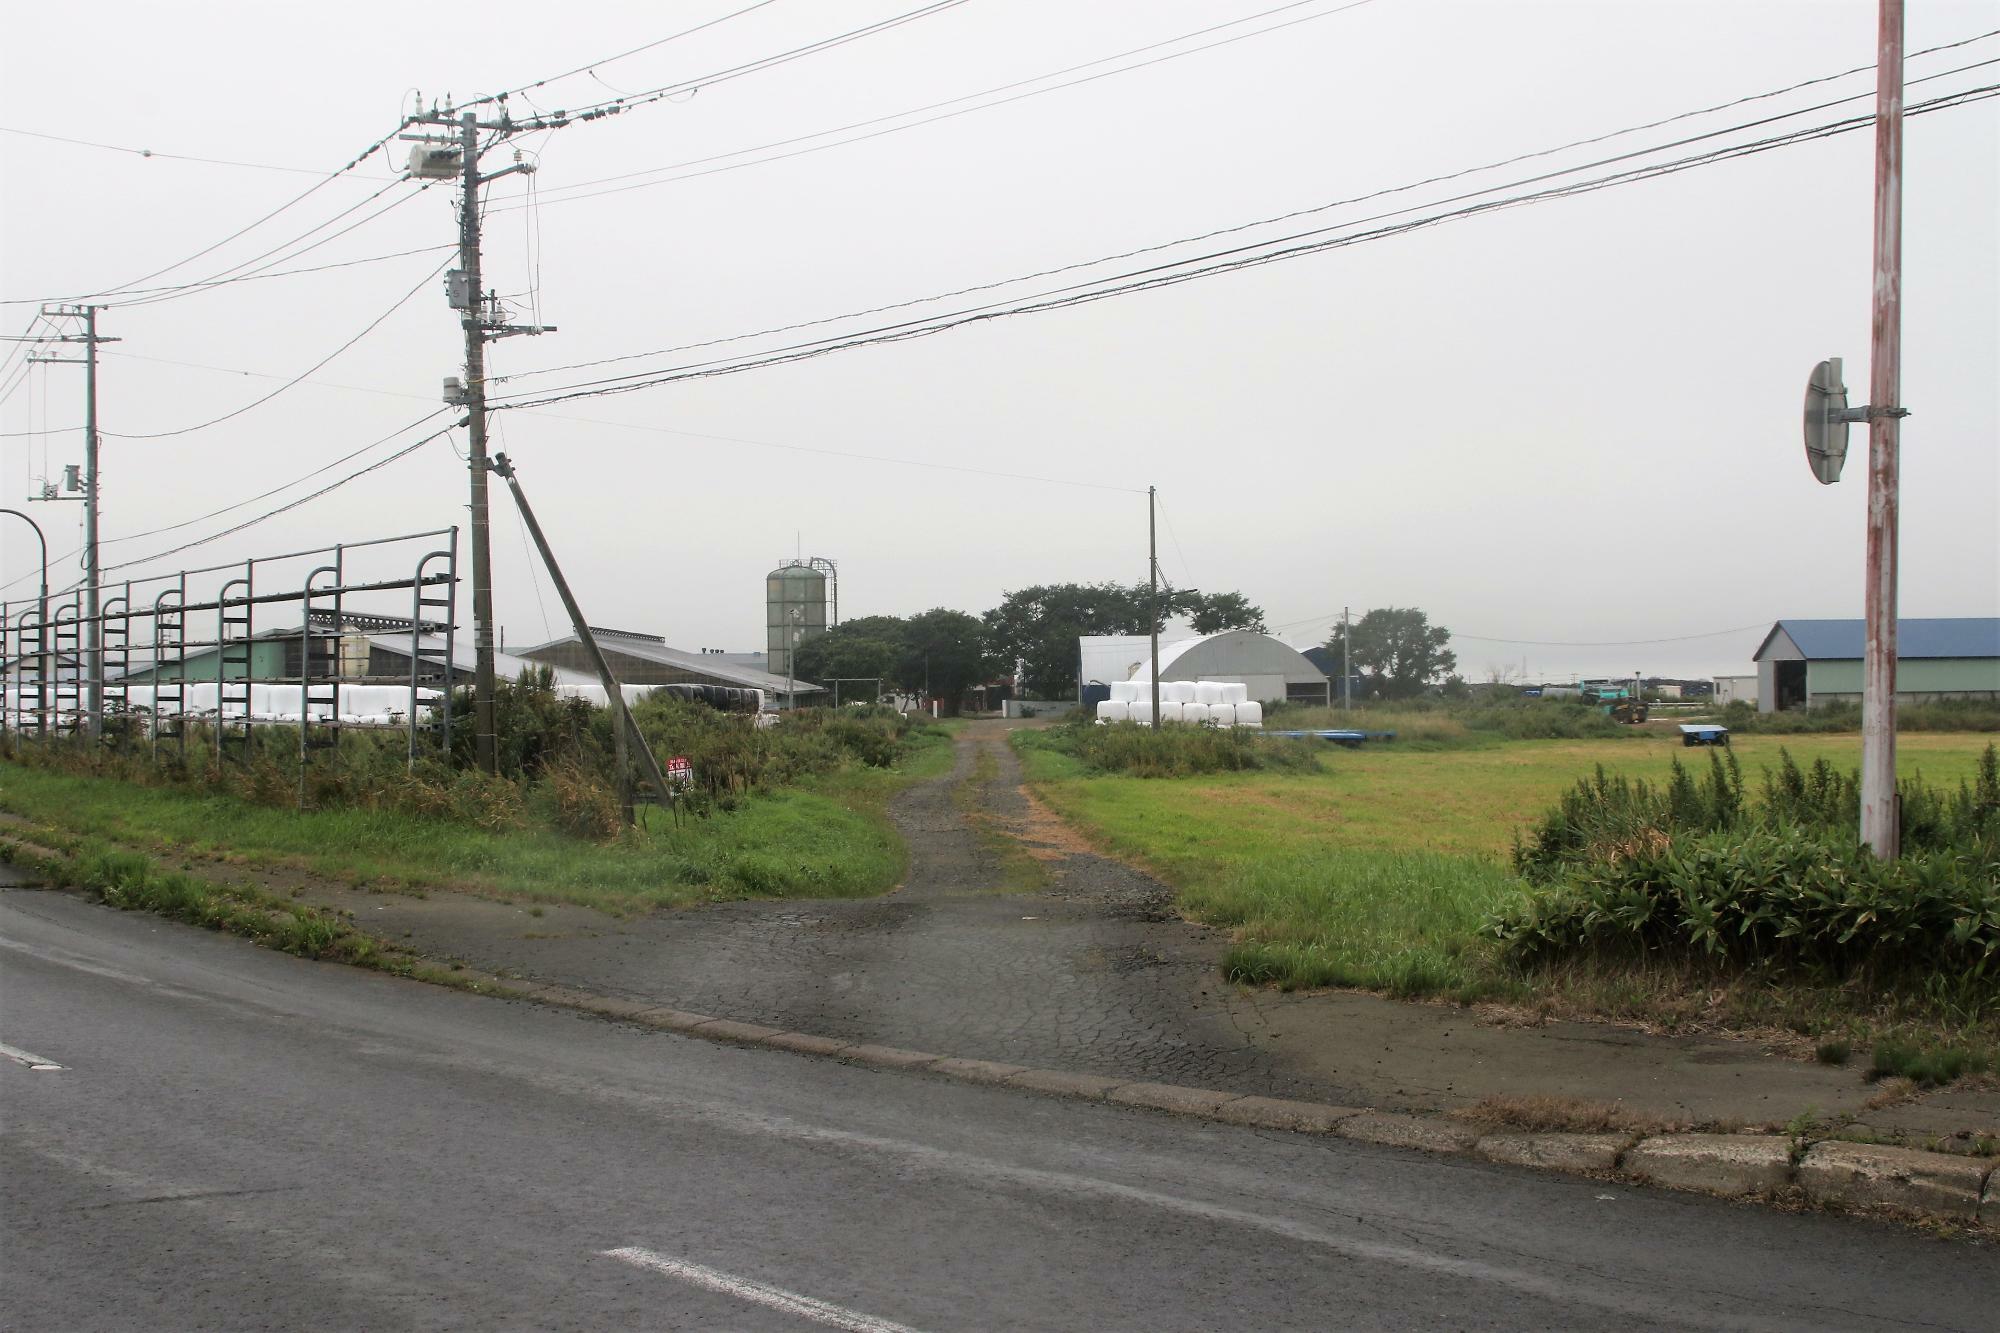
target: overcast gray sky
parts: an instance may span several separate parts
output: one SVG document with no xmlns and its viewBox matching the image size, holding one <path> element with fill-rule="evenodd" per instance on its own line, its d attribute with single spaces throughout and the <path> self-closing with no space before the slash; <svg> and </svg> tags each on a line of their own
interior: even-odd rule
<svg viewBox="0 0 2000 1333">
<path fill-rule="evenodd" d="M 1810 480 L 1798 437 L 1803 380 L 1816 359 L 1841 354 L 1856 404 L 1868 386 L 1872 142 L 1868 130 L 1102 301 L 784 365 L 495 416 L 495 444 L 513 456 L 593 622 L 661 632 L 678 647 L 762 648 L 762 574 L 795 551 L 839 560 L 844 615 L 986 608 L 1036 582 L 1145 578 L 1145 486 L 1161 488 L 1163 565 L 1177 584 L 1244 591 L 1294 643 L 1318 642 L 1341 606 L 1419 605 L 1452 630 L 1465 674 L 1739 671 L 1774 618 L 1860 615 L 1865 443 L 1836 487 Z M 1320 207 L 1871 63 L 1875 4 L 1609 2 L 971 0 L 895 28 L 607 119 L 517 140 L 540 171 L 489 186 L 488 279 L 559 333 L 497 344 L 492 371 L 506 377 L 846 315 Z M 415 99 L 470 98 L 599 63 L 513 100 L 514 111 L 580 106 L 700 77 L 922 7 L 922 0 L 778 1 L 621 60 L 605 58 L 749 6 L 750 0 L 665 4 L 104 3 L 10 8 L 0 59 L 0 127 L 153 152 L 153 157 L 0 132 L 0 296 L 16 302 L 202 279 L 294 239 L 386 187 L 338 228 L 405 200 L 281 269 L 447 245 L 456 238 L 450 188 L 393 183 L 401 144 L 225 246 L 141 284 L 305 191 L 313 175 L 179 160 L 166 153 L 328 172 L 393 128 Z M 462 357 L 437 250 L 301 276 L 235 283 L 147 303 L 128 292 L 103 297 L 104 522 L 107 539 L 172 525 L 286 483 L 430 413 Z M 2000 100 L 1912 117 L 1907 129 L 1902 594 L 1905 615 L 1999 614 Z M 1593 146 L 1100 267 L 813 329 L 504 382 L 503 395 L 688 364 L 1037 292 L 1148 265 L 1442 200 L 1847 97 L 1860 99 L 1622 164 L 1629 166 L 1870 112 L 1867 72 Z M 462 431 L 278 518 L 138 572 L 464 522 Z M 564 632 L 559 605 L 534 573 L 511 508 L 495 495 L 496 601 L 512 647 Z M 44 366 L 0 405 L 0 431 L 74 427 L 82 415 L 79 371 Z M 2000 35 L 1910 65 L 1910 100 L 1999 80 Z M 1911 51 L 2000 30 L 2000 3 L 1929 0 L 1911 6 Z M 4 440 L 0 476 L 9 503 L 82 452 L 78 432 Z M 353 470 L 346 465 L 262 502 L 171 533 L 107 546 L 111 562 L 210 534 Z M 213 428 L 144 441 L 238 409 L 324 358 L 418 290 L 306 383 Z M 920 116 L 879 120 L 1263 14 L 1257 19 Z M 9 519 L 0 575 L 32 593 L 33 541 Z M 77 506 L 37 505 L 57 556 L 77 546 Z M 35 306 L 9 304 L 0 333 L 23 333 Z"/>
</svg>

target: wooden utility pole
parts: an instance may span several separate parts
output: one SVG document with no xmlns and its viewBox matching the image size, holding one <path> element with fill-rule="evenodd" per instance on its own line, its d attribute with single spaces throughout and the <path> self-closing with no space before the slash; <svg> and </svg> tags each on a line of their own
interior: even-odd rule
<svg viewBox="0 0 2000 1333">
<path fill-rule="evenodd" d="M 1160 726 L 1160 696 L 1158 564 L 1156 536 L 1156 488 L 1149 485 L 1149 620 L 1151 675 L 1151 726 L 1157 730 Z"/>
<path fill-rule="evenodd" d="M 1873 251 L 1871 378 L 1868 417 L 1869 441 L 1863 702 L 1863 746 L 1860 825 L 1862 841 L 1879 857 L 1895 857 L 1899 848 L 1896 770 L 1897 581 L 1899 482 L 1900 325 L 1903 68 L 1903 0 L 1879 0 Z"/>
</svg>

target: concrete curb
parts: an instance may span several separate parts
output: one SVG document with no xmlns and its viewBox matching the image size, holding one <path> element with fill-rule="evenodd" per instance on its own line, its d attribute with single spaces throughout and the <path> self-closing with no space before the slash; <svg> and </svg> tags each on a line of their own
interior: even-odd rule
<svg viewBox="0 0 2000 1333">
<path fill-rule="evenodd" d="M 1979 1226 L 2000 1226 L 2000 1164 L 1989 1158 L 1824 1140 L 1805 1149 L 1791 1138 L 1776 1135 L 1683 1133 L 1639 1138 L 1633 1134 L 1483 1130 L 1449 1115 L 1413 1115 L 946 1056 L 779 1029 L 592 995 L 567 987 L 515 983 L 505 977 L 463 974 L 484 992 L 534 1001 L 713 1041 L 831 1058 L 884 1070 L 918 1071 L 968 1083 L 1143 1109 L 1254 1129 L 1319 1135 L 1549 1171 L 1604 1177 L 1733 1199 L 1801 1199 L 1818 1207 L 1867 1210 L 1906 1219 Z"/>
</svg>

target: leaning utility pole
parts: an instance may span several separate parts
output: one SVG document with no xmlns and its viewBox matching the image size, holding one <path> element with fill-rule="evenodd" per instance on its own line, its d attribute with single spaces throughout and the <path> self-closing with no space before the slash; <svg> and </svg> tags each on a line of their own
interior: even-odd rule
<svg viewBox="0 0 2000 1333">
<path fill-rule="evenodd" d="M 1159 634 L 1158 564 L 1156 534 L 1156 488 L 1149 485 L 1149 612 L 1151 699 L 1151 726 L 1157 730 L 1160 726 Z"/>
<path fill-rule="evenodd" d="M 518 162 L 494 172 L 481 175 L 479 133 L 492 132 L 495 144 L 525 127 L 507 116 L 503 102 L 499 120 L 481 123 L 472 111 L 457 115 L 448 107 L 412 116 L 408 123 L 456 128 L 456 138 L 428 135 L 402 136 L 417 143 L 410 160 L 411 175 L 428 179 L 458 179 L 461 185 L 459 268 L 447 276 L 447 290 L 452 306 L 461 310 L 465 344 L 465 378 L 461 387 L 447 386 L 447 401 L 465 406 L 469 438 L 470 514 L 475 662 L 473 687 L 475 754 L 479 767 L 489 773 L 497 770 L 495 638 L 491 572 L 486 405 L 485 343 L 502 337 L 555 331 L 554 326 L 509 326 L 494 298 L 484 291 L 481 260 L 479 190 L 482 185 L 514 172 L 533 172 L 533 164 Z"/>
<path fill-rule="evenodd" d="M 89 305 L 42 307 L 44 318 L 81 318 L 85 332 L 59 336 L 52 341 L 84 344 L 85 390 L 84 462 L 80 497 L 84 505 L 85 631 L 85 731 L 93 737 L 101 732 L 103 701 L 102 627 L 100 619 L 99 510 L 99 435 L 97 427 L 97 348 L 100 343 L 119 340 L 97 336 L 96 315 L 103 306 Z M 51 500 L 65 498 L 45 478 L 41 495 L 30 499 Z M 28 360 L 75 364 L 70 358 L 29 356 Z"/>
<path fill-rule="evenodd" d="M 506 455 L 493 459 L 490 467 L 507 481 L 524 523 L 540 555 L 589 660 L 607 696 L 607 705 L 619 754 L 619 788 L 628 824 L 632 817 L 626 759 L 628 741 L 640 758 L 642 771 L 661 805 L 673 809 L 674 792 L 626 702 L 621 683 L 617 680 L 560 567 Z"/>
<path fill-rule="evenodd" d="M 1863 697 L 1863 752 L 1861 776 L 1861 837 L 1877 857 L 1898 855 L 1899 837 L 1895 765 L 1899 468 L 1901 218 L 1901 185 L 1904 56 L 1902 0 L 1880 0 L 1878 34 L 1871 375 L 1868 415 L 1869 443 Z"/>
</svg>

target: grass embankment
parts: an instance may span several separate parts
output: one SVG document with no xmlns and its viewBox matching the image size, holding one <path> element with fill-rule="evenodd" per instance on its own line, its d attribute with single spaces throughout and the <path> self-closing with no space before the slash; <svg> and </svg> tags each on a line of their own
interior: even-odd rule
<svg viewBox="0 0 2000 1333">
<path fill-rule="evenodd" d="M 340 808 L 300 813 L 184 785 L 147 786 L 14 763 L 0 764 L 0 808 L 71 836 L 88 835 L 132 848 L 299 870 L 349 882 L 393 889 L 453 888 L 531 901 L 569 902 L 622 912 L 741 897 L 852 897 L 884 891 L 901 879 L 906 851 L 883 815 L 887 800 L 907 782 L 949 770 L 951 746 L 946 736 L 913 737 L 910 751 L 894 769 L 848 768 L 806 779 L 798 786 L 746 798 L 736 808 L 680 822 L 652 810 L 644 828 L 605 842 L 590 842 L 550 828 L 487 829 L 384 809 Z"/>
<path fill-rule="evenodd" d="M 1478 933 L 1489 917 L 1525 904 L 1528 888 L 1507 863 L 1514 839 L 1592 768 L 1664 783 L 1675 760 L 1703 759 L 1673 739 L 1630 734 L 1594 741 L 1527 741 L 1449 749 L 1322 749 L 1319 771 L 1250 771 L 1168 781 L 1104 775 L 1019 733 L 1029 779 L 1042 799 L 1112 850 L 1144 862 L 1177 888 L 1190 916 L 1237 930 L 1225 967 L 1238 979 L 1287 987 L 1350 986 L 1405 996 L 1496 997 L 1673 1026 L 1709 1023 L 1851 1033 L 1860 1040 L 1907 1029 L 1922 1042 L 1961 1038 L 1992 1045 L 2000 1036 L 1992 1014 L 1955 1011 L 1948 997 L 1860 1002 L 1832 987 L 1746 983 L 1697 964 L 1560 962 L 1526 970 L 1503 965 L 1498 945 Z M 1899 769 L 1947 787 L 1972 778 L 1988 736 L 1928 734 L 1899 737 Z M 1844 769 L 1859 763 L 1858 736 L 1745 738 L 1735 753 L 1752 780 L 1785 749 L 1802 765 L 1822 758 Z"/>
<path fill-rule="evenodd" d="M 437 967 L 364 934 L 337 913 L 285 899 L 251 886 L 213 883 L 181 872 L 162 869 L 144 855 L 106 845 L 97 839 L 71 841 L 56 837 L 62 847 L 46 852 L 0 837 L 0 859 L 43 876 L 53 885 L 76 888 L 119 909 L 149 911 L 194 925 L 243 936 L 262 945 L 304 958 L 335 961 L 462 988 L 484 990 L 487 984 L 459 975 L 458 966 Z"/>
</svg>

